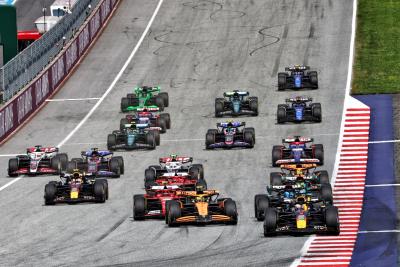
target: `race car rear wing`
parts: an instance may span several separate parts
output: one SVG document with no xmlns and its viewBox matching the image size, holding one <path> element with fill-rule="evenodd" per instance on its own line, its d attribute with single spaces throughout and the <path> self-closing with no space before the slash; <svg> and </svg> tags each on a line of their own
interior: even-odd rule
<svg viewBox="0 0 400 267">
<path fill-rule="evenodd" d="M 146 90 L 147 93 L 160 92 L 161 90 L 162 89 L 158 86 L 152 87 L 146 86 L 142 86 L 144 87 L 135 87 L 134 90 L 137 94 L 142 93 Z"/>
<path fill-rule="evenodd" d="M 308 66 L 294 66 L 292 67 L 285 67 L 285 71 L 299 71 L 308 70 L 311 68 Z"/>
<path fill-rule="evenodd" d="M 320 161 L 319 159 L 301 159 L 296 161 L 296 159 L 281 159 L 276 161 L 276 164 L 280 165 L 298 163 L 300 164 L 305 163 L 313 163 L 317 164 L 321 162 Z"/>
<path fill-rule="evenodd" d="M 314 140 L 313 138 L 297 136 L 293 136 L 295 137 L 290 137 L 282 139 L 282 143 L 291 143 L 296 142 L 296 139 L 298 139 L 300 143 L 301 142 L 306 143 L 315 141 Z"/>
<path fill-rule="evenodd" d="M 244 122 L 231 122 L 233 128 L 234 127 L 239 127 L 244 126 L 247 124 Z M 229 123 L 230 122 L 220 122 L 216 124 L 217 126 L 218 127 L 227 128 Z"/>
<path fill-rule="evenodd" d="M 311 102 L 313 100 L 312 97 L 308 97 L 300 96 L 301 97 L 289 98 L 285 99 L 286 104 L 287 103 L 298 102 Z"/>
<path fill-rule="evenodd" d="M 290 170 L 303 169 L 307 169 L 316 168 L 317 166 L 317 164 L 311 163 L 303 163 L 301 164 L 281 164 L 280 167 L 282 169 Z"/>
<path fill-rule="evenodd" d="M 235 95 L 235 94 L 239 96 L 248 96 L 249 94 L 249 92 L 245 91 L 240 91 L 234 90 L 236 91 L 224 92 L 224 97 L 230 97 Z"/>
<path fill-rule="evenodd" d="M 175 161 L 181 162 L 182 164 L 186 163 L 190 163 L 193 162 L 193 158 L 191 157 L 177 157 L 176 156 Z M 173 159 L 170 157 L 161 157 L 163 158 L 159 158 L 159 163 L 167 163 L 172 161 Z"/>
<path fill-rule="evenodd" d="M 151 112 L 155 112 L 159 111 L 159 107 L 146 107 L 142 108 L 137 108 L 136 111 L 139 112 L 147 112 L 145 111 Z"/>
</svg>

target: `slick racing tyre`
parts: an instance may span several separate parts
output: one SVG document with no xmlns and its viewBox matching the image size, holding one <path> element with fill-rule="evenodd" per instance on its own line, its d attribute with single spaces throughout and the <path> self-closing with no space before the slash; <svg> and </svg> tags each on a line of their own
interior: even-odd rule
<svg viewBox="0 0 400 267">
<path fill-rule="evenodd" d="M 324 203 L 332 204 L 333 202 L 333 197 L 332 188 L 330 184 L 322 184 L 320 190 L 322 200 L 326 202 Z"/>
<path fill-rule="evenodd" d="M 225 215 L 229 216 L 231 218 L 231 222 L 226 223 L 229 224 L 236 225 L 238 220 L 238 216 L 236 204 L 232 199 L 226 199 L 224 202 L 224 211 Z"/>
<path fill-rule="evenodd" d="M 129 107 L 129 99 L 124 97 L 124 98 L 121 99 L 121 110 L 122 112 L 126 112 L 128 107 Z"/>
<path fill-rule="evenodd" d="M 103 182 L 100 180 L 96 180 L 94 184 L 94 192 L 95 202 L 100 203 L 104 203 L 106 200 L 106 189 Z"/>
<path fill-rule="evenodd" d="M 68 164 L 68 155 L 65 153 L 58 153 L 60 154 L 55 155 L 59 157 L 60 162 L 60 166 L 61 170 L 59 171 L 63 172 L 66 171 Z"/>
<path fill-rule="evenodd" d="M 128 93 L 127 96 L 128 99 L 137 98 L 136 94 L 132 93 Z"/>
<path fill-rule="evenodd" d="M 254 146 L 255 141 L 254 140 L 254 136 L 252 132 L 250 131 L 244 131 L 243 136 L 244 134 L 244 142 L 248 143 L 249 145 L 250 143 L 250 148 L 253 148 Z"/>
<path fill-rule="evenodd" d="M 129 120 L 126 118 L 122 118 L 120 121 L 120 130 L 123 131 L 121 130 L 125 129 L 125 125 L 128 124 L 129 124 Z"/>
<path fill-rule="evenodd" d="M 265 211 L 264 228 L 264 236 L 267 237 L 275 235 L 276 233 L 277 222 L 278 218 L 276 210 L 273 208 L 267 208 Z"/>
<path fill-rule="evenodd" d="M 204 177 L 204 168 L 202 164 L 192 164 L 191 168 L 196 168 L 198 169 L 200 174 L 200 178 L 203 179 Z"/>
<path fill-rule="evenodd" d="M 162 133 L 166 133 L 168 126 L 167 128 L 167 124 L 164 118 L 159 118 L 158 125 L 161 129 L 160 132 Z"/>
<path fill-rule="evenodd" d="M 256 143 L 255 128 L 253 127 L 248 127 L 243 130 L 246 131 L 247 131 L 252 133 L 254 144 Z"/>
<path fill-rule="evenodd" d="M 318 87 L 318 75 L 316 71 L 311 71 L 308 73 L 310 78 L 310 83 L 311 83 L 313 88 L 317 89 Z"/>
<path fill-rule="evenodd" d="M 166 128 L 169 129 L 171 128 L 171 123 L 170 114 L 168 113 L 162 113 L 161 115 L 160 113 L 160 118 L 164 120 L 165 120 L 166 124 Z"/>
<path fill-rule="evenodd" d="M 150 145 L 149 146 L 149 149 L 153 149 L 152 150 L 156 148 L 156 141 L 155 137 L 154 132 L 150 131 L 148 133 L 147 131 L 146 138 L 146 144 Z"/>
<path fill-rule="evenodd" d="M 321 122 L 322 120 L 322 113 L 321 104 L 319 103 L 314 103 L 312 104 L 311 105 L 312 111 L 312 115 L 314 119 L 315 122 Z"/>
<path fill-rule="evenodd" d="M 199 179 L 196 184 L 196 189 L 198 188 L 202 188 L 202 190 L 207 190 L 207 184 L 205 180 L 206 179 Z"/>
<path fill-rule="evenodd" d="M 154 98 L 154 102 L 157 107 L 158 107 L 160 111 L 164 111 L 164 101 L 160 96 L 157 96 Z"/>
<path fill-rule="evenodd" d="M 109 197 L 109 193 L 108 182 L 106 179 L 99 179 L 95 180 L 98 181 L 102 183 L 103 183 L 105 193 L 105 197 L 107 201 Z"/>
<path fill-rule="evenodd" d="M 117 160 L 120 168 L 120 174 L 123 175 L 124 173 L 124 161 L 122 156 L 116 156 L 112 158 L 115 158 Z"/>
<path fill-rule="evenodd" d="M 211 133 L 207 133 L 206 136 L 206 149 L 210 149 L 210 145 L 214 144 L 215 142 L 215 134 Z"/>
<path fill-rule="evenodd" d="M 252 116 L 258 116 L 258 97 L 249 97 L 249 107 L 252 112 L 253 112 Z"/>
<path fill-rule="evenodd" d="M 113 158 L 110 159 L 109 164 L 109 170 L 114 173 L 113 177 L 115 178 L 119 178 L 120 176 L 120 169 L 119 160 L 113 157 Z"/>
<path fill-rule="evenodd" d="M 337 207 L 332 206 L 328 206 L 325 211 L 325 221 L 326 225 L 328 228 L 328 233 L 334 235 L 339 235 L 340 231 L 340 225 L 339 220 L 338 211 Z"/>
<path fill-rule="evenodd" d="M 61 161 L 57 154 L 55 157 L 54 155 L 54 157 L 50 159 L 50 167 L 53 169 L 58 171 L 58 173 L 61 173 Z"/>
<path fill-rule="evenodd" d="M 134 195 L 133 198 L 133 216 L 134 220 L 144 220 L 145 218 L 145 208 L 146 210 L 145 204 L 145 200 L 144 195 Z"/>
<path fill-rule="evenodd" d="M 287 119 L 286 110 L 285 106 L 283 105 L 279 105 L 277 111 L 277 122 L 280 123 L 285 123 Z"/>
<path fill-rule="evenodd" d="M 255 196 L 254 200 L 255 216 L 258 221 L 263 221 L 265 217 L 264 212 L 265 214 L 265 210 L 269 207 L 269 201 L 268 197 L 264 194 L 259 194 Z"/>
<path fill-rule="evenodd" d="M 13 177 L 15 177 L 19 175 L 14 172 L 18 171 L 19 167 L 18 160 L 17 158 L 11 158 L 10 160 L 9 158 L 8 169 L 8 176 Z"/>
<path fill-rule="evenodd" d="M 222 117 L 222 113 L 224 110 L 224 99 L 222 98 L 219 98 L 215 99 L 215 117 Z"/>
<path fill-rule="evenodd" d="M 327 171 L 325 170 L 321 170 L 318 175 L 319 183 L 322 184 L 327 184 L 331 183 L 329 181 L 329 175 Z"/>
<path fill-rule="evenodd" d="M 200 173 L 199 169 L 195 167 L 191 167 L 189 170 L 189 175 L 190 179 L 194 180 L 198 180 L 200 177 Z"/>
<path fill-rule="evenodd" d="M 314 153 L 313 157 L 319 160 L 319 165 L 323 165 L 324 163 L 324 149 L 322 144 L 315 144 L 313 148 L 313 155 Z"/>
<path fill-rule="evenodd" d="M 287 73 L 278 73 L 278 90 L 282 90 L 286 89 L 287 85 L 286 84 L 287 77 Z"/>
<path fill-rule="evenodd" d="M 163 99 L 164 105 L 164 107 L 169 107 L 169 96 L 167 92 L 162 92 L 157 95 L 162 99 Z"/>
<path fill-rule="evenodd" d="M 55 203 L 55 201 L 57 190 L 56 184 L 51 182 L 45 185 L 44 195 L 45 205 L 54 205 Z"/>
<path fill-rule="evenodd" d="M 117 138 L 115 134 L 109 134 L 107 137 L 107 149 L 113 151 L 111 150 L 115 150 L 115 147 L 117 143 Z"/>
<path fill-rule="evenodd" d="M 283 146 L 278 145 L 274 145 L 272 151 L 272 166 L 275 167 L 279 167 L 277 163 L 276 163 L 277 161 L 282 159 L 282 154 Z"/>
<path fill-rule="evenodd" d="M 168 226 L 172 227 L 177 226 L 179 226 L 180 225 L 175 222 L 180 216 L 181 218 L 181 210 L 180 203 L 177 201 L 172 200 L 172 201 L 169 202 L 168 213 Z"/>
</svg>

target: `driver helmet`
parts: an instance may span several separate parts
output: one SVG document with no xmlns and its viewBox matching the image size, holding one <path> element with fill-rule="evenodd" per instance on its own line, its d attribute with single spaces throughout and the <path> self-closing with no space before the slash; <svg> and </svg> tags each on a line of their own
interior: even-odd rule
<svg viewBox="0 0 400 267">
<path fill-rule="evenodd" d="M 176 162 L 177 160 L 177 155 L 175 154 L 171 154 L 170 157 L 172 162 Z"/>
<path fill-rule="evenodd" d="M 232 120 L 228 120 L 230 121 L 227 121 L 227 128 L 232 128 L 233 127 L 233 123 Z"/>
<path fill-rule="evenodd" d="M 168 172 L 172 172 L 180 169 L 181 168 L 181 164 L 180 162 L 175 160 L 175 161 L 168 162 L 166 165 L 166 170 L 167 168 Z"/>
<path fill-rule="evenodd" d="M 295 102 L 301 102 L 302 98 L 301 96 L 296 96 L 295 100 L 297 101 Z"/>
<path fill-rule="evenodd" d="M 284 194 L 284 198 L 292 199 L 294 197 L 294 193 L 289 191 L 285 191 Z"/>
<path fill-rule="evenodd" d="M 235 91 L 233 95 L 233 97 L 237 99 L 238 97 L 239 99 L 239 95 L 237 91 Z"/>
<path fill-rule="evenodd" d="M 295 209 L 297 210 L 301 209 L 302 205 L 300 204 L 295 204 Z"/>
<path fill-rule="evenodd" d="M 40 145 L 36 145 L 35 148 L 35 150 L 33 151 L 37 152 L 41 152 L 42 146 Z"/>
<path fill-rule="evenodd" d="M 203 193 L 204 189 L 205 189 L 203 185 L 196 185 L 196 193 L 200 194 Z M 197 196 L 196 199 L 198 198 Z"/>
</svg>

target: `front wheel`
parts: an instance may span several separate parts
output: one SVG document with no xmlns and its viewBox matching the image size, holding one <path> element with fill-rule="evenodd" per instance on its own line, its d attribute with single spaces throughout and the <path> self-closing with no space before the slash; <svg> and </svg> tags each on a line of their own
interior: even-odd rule
<svg viewBox="0 0 400 267">
<path fill-rule="evenodd" d="M 8 175 L 11 177 L 15 177 L 19 175 L 15 172 L 17 172 L 19 168 L 18 159 L 16 158 L 11 158 L 13 159 L 9 159 L 8 170 Z"/>
</svg>

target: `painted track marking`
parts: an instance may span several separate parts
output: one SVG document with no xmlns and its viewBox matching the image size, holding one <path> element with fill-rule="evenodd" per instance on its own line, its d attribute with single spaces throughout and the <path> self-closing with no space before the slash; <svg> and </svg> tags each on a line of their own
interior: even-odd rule
<svg viewBox="0 0 400 267">
<path fill-rule="evenodd" d="M 155 10 L 139 40 L 126 61 L 121 69 L 116 76 L 113 81 L 105 92 L 87 114 L 71 132 L 56 146 L 60 148 L 80 129 L 105 99 L 107 95 L 111 92 L 134 57 L 142 43 L 149 31 L 151 26 L 155 19 L 156 15 L 157 15 L 164 0 L 159 0 L 159 1 Z M 6 188 L 21 179 L 21 176 L 12 180 L 0 188 L 0 192 Z"/>
<path fill-rule="evenodd" d="M 79 101 L 96 100 L 100 100 L 100 98 L 74 98 L 76 99 L 70 98 L 72 99 L 47 99 L 44 101 L 49 102 L 57 102 L 74 101 Z"/>
</svg>

